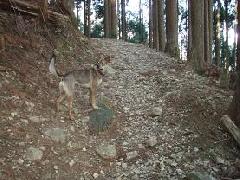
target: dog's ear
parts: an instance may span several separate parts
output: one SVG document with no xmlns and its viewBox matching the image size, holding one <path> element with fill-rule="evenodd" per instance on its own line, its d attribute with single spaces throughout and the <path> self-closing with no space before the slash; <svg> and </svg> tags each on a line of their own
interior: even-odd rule
<svg viewBox="0 0 240 180">
<path fill-rule="evenodd" d="M 51 59 L 54 59 L 55 61 L 56 57 L 55 53 L 52 53 Z"/>
<path fill-rule="evenodd" d="M 105 65 L 106 64 L 112 63 L 111 62 L 111 57 L 109 56 L 105 56 L 103 60 Z"/>
<path fill-rule="evenodd" d="M 97 66 L 98 68 L 97 63 L 94 64 L 92 64 L 91 67 L 96 70 L 98 69 Z"/>
</svg>

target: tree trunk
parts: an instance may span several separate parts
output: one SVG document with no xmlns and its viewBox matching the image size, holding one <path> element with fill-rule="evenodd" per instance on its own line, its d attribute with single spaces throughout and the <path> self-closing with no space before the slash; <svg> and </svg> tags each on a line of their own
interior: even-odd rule
<svg viewBox="0 0 240 180">
<path fill-rule="evenodd" d="M 74 0 L 58 0 L 59 7 L 61 7 L 62 11 L 67 14 L 73 19 L 74 17 L 74 11 L 73 13 L 74 7 Z"/>
<path fill-rule="evenodd" d="M 221 8 L 220 0 L 217 0 L 218 3 L 216 16 L 215 19 L 216 23 L 215 38 L 215 63 L 218 67 L 220 64 L 220 60 L 221 62 L 220 57 L 220 6 Z"/>
<path fill-rule="evenodd" d="M 228 88 L 229 86 L 229 77 L 228 79 L 229 75 L 228 73 L 229 63 L 229 56 L 228 52 L 229 54 L 228 47 L 228 4 L 229 6 L 228 0 L 224 0 L 225 12 L 225 16 L 224 14 L 225 18 L 224 17 L 225 21 L 225 26 L 226 24 L 225 28 L 226 34 L 225 33 L 226 40 L 222 50 L 223 51 L 222 55 L 223 53 L 223 66 L 221 67 L 220 80 L 220 87 L 223 88 Z"/>
<path fill-rule="evenodd" d="M 225 11 L 225 22 L 226 28 L 225 26 L 226 30 L 225 28 L 226 32 L 225 30 L 226 34 L 225 35 L 226 39 L 224 49 L 225 53 L 223 54 L 225 55 L 224 62 L 225 68 L 227 68 L 228 70 L 229 65 L 228 46 L 228 34 L 229 30 L 228 25 L 228 8 L 229 4 L 228 0 L 226 0 L 224 1 Z"/>
<path fill-rule="evenodd" d="M 158 23 L 158 0 L 153 0 L 153 48 L 157 50 L 158 52 L 159 50 L 159 38 Z"/>
<path fill-rule="evenodd" d="M 79 2 L 77 0 L 76 4 L 77 16 L 77 22 L 79 22 Z"/>
<path fill-rule="evenodd" d="M 127 29 L 126 25 L 127 27 L 126 18 L 125 4 L 125 0 L 121 0 L 121 5 L 122 13 L 121 17 L 122 23 L 122 37 L 124 41 L 127 41 Z"/>
<path fill-rule="evenodd" d="M 164 27 L 164 0 L 160 0 L 158 3 L 158 26 L 159 42 L 159 49 L 160 51 L 164 51 L 165 49 L 165 41 L 166 37 Z"/>
<path fill-rule="evenodd" d="M 110 0 L 111 4 L 111 12 L 110 10 L 111 14 L 111 25 L 110 23 L 111 27 L 111 38 L 116 38 L 117 36 L 117 22 L 116 7 L 116 0 Z"/>
<path fill-rule="evenodd" d="M 178 23 L 177 12 L 177 0 L 167 0 L 166 3 L 166 34 L 167 42 L 165 51 L 171 55 L 171 56 L 175 57 L 179 57 L 178 40 L 178 26 L 177 21 Z"/>
<path fill-rule="evenodd" d="M 139 26 L 140 24 L 139 31 L 139 42 L 142 43 L 143 41 L 143 31 L 142 26 L 143 22 L 142 11 L 141 2 L 142 4 L 141 0 L 139 0 Z"/>
<path fill-rule="evenodd" d="M 189 62 L 192 58 L 191 57 L 192 41 L 192 34 L 191 19 L 191 0 L 188 0 L 188 22 L 187 20 L 188 26 L 188 41 L 187 54 L 187 58 Z"/>
<path fill-rule="evenodd" d="M 221 118 L 221 120 L 227 129 L 231 134 L 234 138 L 240 147 L 240 130 L 234 123 L 230 118 L 229 116 L 225 115 Z"/>
<path fill-rule="evenodd" d="M 228 0 L 226 0 L 224 1 L 225 11 L 225 16 L 226 30 L 226 45 L 228 48 L 228 34 L 229 30 L 228 25 L 228 7 L 229 5 Z"/>
<path fill-rule="evenodd" d="M 238 126 L 240 126 L 240 36 L 238 36 L 237 39 L 237 52 L 236 67 L 237 77 L 238 75 L 236 82 L 236 88 L 234 94 L 233 99 L 230 105 L 229 110 L 229 114 L 231 118 L 236 124 Z M 238 0 L 237 13 L 238 24 L 237 27 L 237 34 L 240 34 L 240 0 Z"/>
<path fill-rule="evenodd" d="M 110 18 L 109 5 L 110 7 L 109 1 L 111 0 L 104 0 L 104 36 L 107 38 L 111 37 L 110 36 Z"/>
<path fill-rule="evenodd" d="M 117 30 L 118 38 L 121 39 L 121 29 L 120 16 L 120 0 L 117 0 Z"/>
<path fill-rule="evenodd" d="M 90 8 L 91 0 L 85 0 L 84 3 L 84 35 L 88 37 L 90 37 L 90 13 L 91 15 Z"/>
<path fill-rule="evenodd" d="M 213 0 L 208 0 L 208 20 L 209 36 L 209 63 L 212 64 L 212 53 L 213 37 Z"/>
<path fill-rule="evenodd" d="M 208 15 L 209 9 L 209 5 L 208 1 L 210 0 L 204 0 L 204 59 L 207 66 L 210 64 L 210 58 L 209 56 L 210 52 L 209 43 L 209 13 Z"/>
<path fill-rule="evenodd" d="M 236 45 L 237 31 L 237 24 L 234 24 L 234 28 L 233 26 L 234 30 L 234 37 L 233 48 L 232 53 L 233 59 L 232 66 L 235 70 L 236 55 L 236 51 L 237 43 Z M 237 23 L 237 13 L 235 15 L 235 19 Z M 237 12 L 237 7 L 236 5 L 235 9 L 236 11 L 235 12 Z M 237 0 L 235 1 L 236 3 L 237 4 Z"/>
<path fill-rule="evenodd" d="M 88 32 L 87 37 L 90 37 L 91 27 L 91 18 L 90 20 L 91 12 L 91 0 L 87 0 L 88 4 L 87 2 L 88 6 L 88 15 L 87 13 L 88 17 Z"/>
<path fill-rule="evenodd" d="M 153 48 L 153 33 L 152 35 L 153 31 L 153 13 L 152 0 L 149 0 L 149 47 L 152 48 Z"/>
<path fill-rule="evenodd" d="M 192 55 L 192 60 L 193 67 L 196 72 L 200 74 L 203 74 L 205 71 L 204 51 L 204 1 L 194 0 L 192 0 L 191 3 L 191 14 L 192 34 L 192 51 L 191 49 Z"/>
</svg>

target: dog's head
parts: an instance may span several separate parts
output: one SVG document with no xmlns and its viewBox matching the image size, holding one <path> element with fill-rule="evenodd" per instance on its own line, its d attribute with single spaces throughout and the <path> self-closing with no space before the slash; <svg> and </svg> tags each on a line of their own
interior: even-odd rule
<svg viewBox="0 0 240 180">
<path fill-rule="evenodd" d="M 95 63 L 95 65 L 94 65 L 96 70 L 102 75 L 104 75 L 103 70 L 104 72 L 104 68 L 107 64 L 111 63 L 111 59 L 110 56 L 107 56 L 100 59 L 100 60 Z"/>
<path fill-rule="evenodd" d="M 104 75 L 103 71 L 104 69 L 104 63 L 103 65 L 102 61 L 97 61 L 94 66 L 94 69 L 98 71 L 98 73 L 101 73 L 99 74 Z"/>
</svg>

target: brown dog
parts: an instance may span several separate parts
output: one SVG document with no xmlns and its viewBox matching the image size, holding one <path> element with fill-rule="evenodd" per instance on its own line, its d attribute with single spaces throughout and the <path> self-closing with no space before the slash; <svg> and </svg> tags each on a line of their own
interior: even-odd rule
<svg viewBox="0 0 240 180">
<path fill-rule="evenodd" d="M 75 84 L 79 84 L 82 87 L 88 88 L 90 91 L 90 102 L 94 110 L 99 108 L 96 104 L 96 96 L 97 86 L 101 85 L 103 74 L 103 69 L 106 64 L 110 63 L 110 58 L 109 56 L 99 61 L 90 68 L 86 69 L 79 70 L 75 70 L 68 72 L 63 75 L 59 75 L 59 74 L 55 68 L 55 64 L 54 62 L 56 58 L 54 54 L 51 58 L 51 61 L 49 67 L 50 72 L 54 75 L 62 79 L 59 83 L 60 96 L 57 99 L 57 110 L 59 110 L 59 106 L 62 101 L 67 97 L 69 109 L 69 115 L 70 119 L 73 119 L 72 111 L 72 107 L 74 91 Z"/>
</svg>

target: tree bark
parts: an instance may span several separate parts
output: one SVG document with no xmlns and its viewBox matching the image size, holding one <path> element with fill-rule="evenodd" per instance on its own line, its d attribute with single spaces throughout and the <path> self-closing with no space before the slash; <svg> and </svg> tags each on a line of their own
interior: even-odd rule
<svg viewBox="0 0 240 180">
<path fill-rule="evenodd" d="M 88 37 L 90 37 L 91 27 L 91 18 L 90 20 L 91 14 L 91 0 L 87 0 L 88 4 L 87 2 L 88 6 L 88 15 L 87 13 L 88 19 Z"/>
<path fill-rule="evenodd" d="M 234 30 L 234 35 L 233 50 L 232 52 L 233 56 L 232 54 L 233 58 L 233 64 L 232 65 L 233 69 L 235 69 L 236 55 L 236 50 L 237 44 L 236 45 L 237 32 L 237 24 L 234 24 L 234 28 L 233 26 Z M 237 12 L 235 15 L 235 19 L 237 23 Z M 237 11 L 237 6 L 235 6 L 235 11 L 236 13 Z M 235 0 L 236 3 L 234 4 L 237 4 L 237 0 Z"/>
<path fill-rule="evenodd" d="M 219 66 L 220 64 L 220 60 L 221 62 L 220 57 L 220 6 L 221 8 L 220 0 L 217 0 L 218 5 L 217 7 L 217 11 L 215 19 L 216 23 L 215 38 L 215 65 Z"/>
<path fill-rule="evenodd" d="M 202 74 L 205 72 L 205 68 L 204 53 L 204 1 L 194 0 L 192 0 L 191 3 L 191 15 L 192 35 L 192 49 L 191 51 L 192 55 L 192 59 L 191 61 L 194 69 L 197 73 Z"/>
<path fill-rule="evenodd" d="M 104 31 L 105 37 L 110 38 L 116 38 L 117 36 L 117 24 L 116 7 L 116 0 L 104 0 Z"/>
<path fill-rule="evenodd" d="M 159 50 L 159 35 L 158 26 L 159 28 L 158 23 L 158 0 L 153 0 L 153 48 L 157 50 L 158 52 Z"/>
<path fill-rule="evenodd" d="M 104 36 L 107 38 L 111 37 L 110 36 L 110 18 L 109 5 L 110 7 L 109 1 L 111 0 L 104 0 Z"/>
<path fill-rule="evenodd" d="M 152 48 L 153 48 L 153 13 L 152 0 L 149 0 L 149 47 Z"/>
<path fill-rule="evenodd" d="M 166 38 L 164 24 L 164 0 L 160 0 L 158 3 L 158 26 L 159 42 L 159 49 L 160 51 L 164 51 L 165 49 L 165 40 Z"/>
<path fill-rule="evenodd" d="M 229 30 L 228 25 L 228 8 L 229 4 L 227 0 L 224 1 L 225 11 L 225 16 L 226 30 L 226 36 L 225 34 L 226 38 L 226 43 L 225 41 L 227 48 L 228 46 L 228 34 Z"/>
<path fill-rule="evenodd" d="M 228 115 L 224 115 L 221 119 L 221 120 L 227 129 L 231 134 L 235 140 L 238 144 L 240 147 L 240 130 L 234 123 L 230 118 Z"/>
<path fill-rule="evenodd" d="M 230 105 L 229 110 L 229 114 L 231 118 L 237 125 L 238 126 L 240 126 L 240 36 L 238 36 L 237 41 L 237 51 L 236 68 L 237 77 L 236 84 L 236 88 L 234 94 L 233 99 Z M 237 3 L 237 17 L 238 21 L 237 30 L 237 34 L 240 34 L 240 0 L 238 0 Z"/>
<path fill-rule="evenodd" d="M 77 16 L 77 22 L 79 22 L 79 2 L 77 0 L 76 4 Z"/>
<path fill-rule="evenodd" d="M 208 0 L 208 25 L 209 31 L 208 29 L 209 33 L 209 63 L 212 64 L 212 54 L 213 38 L 213 0 Z"/>
<path fill-rule="evenodd" d="M 177 12 L 177 0 L 167 0 L 166 3 L 166 38 L 167 40 L 166 47 L 165 51 L 171 55 L 171 56 L 175 57 L 179 57 L 178 40 L 178 26 L 177 21 L 178 23 Z"/>
<path fill-rule="evenodd" d="M 139 26 L 140 24 L 139 31 L 139 42 L 142 43 L 143 41 L 143 31 L 142 26 L 143 22 L 142 11 L 141 2 L 142 4 L 141 0 L 139 0 Z"/>
<path fill-rule="evenodd" d="M 84 3 L 84 35 L 88 37 L 90 37 L 90 5 L 91 1 L 89 0 L 85 0 Z"/>
<path fill-rule="evenodd" d="M 121 16 L 122 26 L 122 37 L 124 41 L 127 41 L 127 28 L 126 17 L 125 4 L 125 0 L 121 0 L 121 6 L 122 12 Z"/>
<path fill-rule="evenodd" d="M 204 0 L 204 59 L 207 66 L 210 65 L 210 60 L 209 53 L 210 55 L 209 40 L 209 13 L 208 15 L 209 11 L 209 5 L 208 1 L 210 0 Z"/>
<path fill-rule="evenodd" d="M 187 53 L 187 57 L 188 61 L 191 61 L 192 57 L 191 57 L 192 41 L 192 34 L 191 19 L 191 0 L 188 0 L 188 22 L 187 20 L 188 24 L 188 42 Z"/>
<path fill-rule="evenodd" d="M 226 41 L 225 39 L 224 54 L 224 66 L 227 70 L 229 66 L 229 62 L 228 49 L 228 30 L 229 32 L 228 23 L 228 7 L 229 5 L 228 0 L 224 0 L 225 12 L 225 29 L 226 27 L 225 31 L 226 35 L 225 33 Z"/>
<path fill-rule="evenodd" d="M 111 29 L 111 38 L 116 38 L 117 36 L 117 22 L 116 7 L 116 0 L 110 0 L 111 4 L 111 12 L 110 10 L 111 14 L 111 25 L 110 23 Z"/>
<path fill-rule="evenodd" d="M 120 0 L 117 0 L 117 25 L 118 23 L 117 28 L 118 26 L 117 30 L 118 38 L 121 39 L 121 27 L 120 14 Z"/>
</svg>

